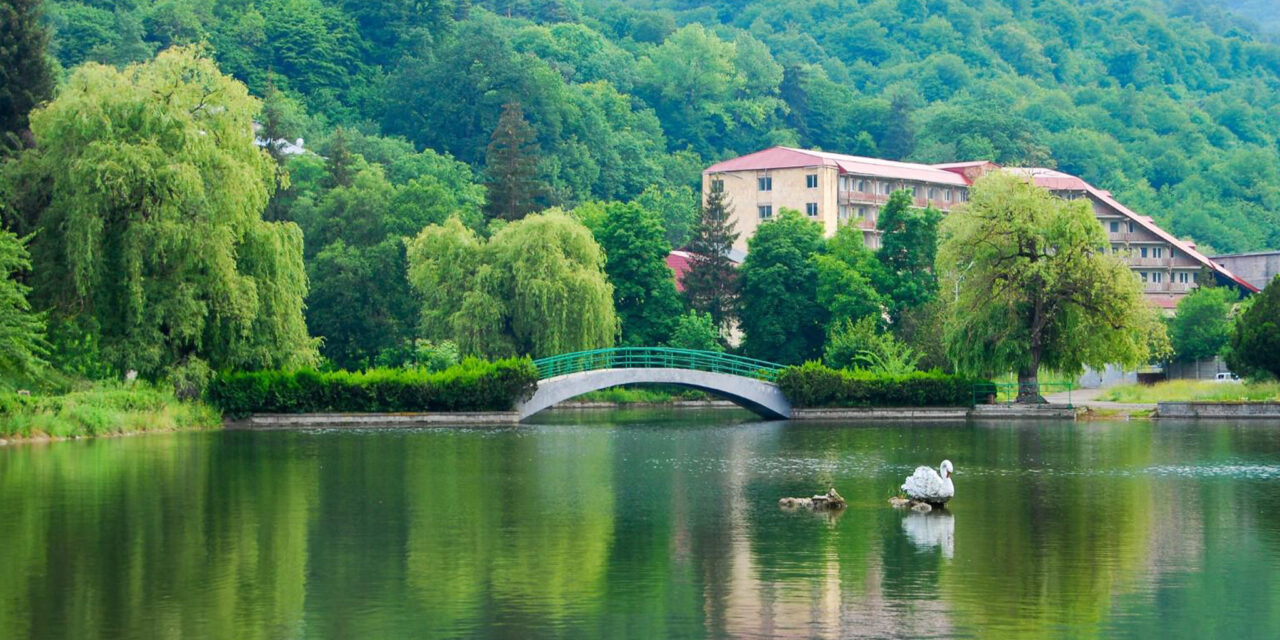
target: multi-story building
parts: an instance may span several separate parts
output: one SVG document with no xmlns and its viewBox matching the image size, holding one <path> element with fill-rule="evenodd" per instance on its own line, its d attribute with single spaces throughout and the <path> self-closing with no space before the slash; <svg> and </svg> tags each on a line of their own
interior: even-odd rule
<svg viewBox="0 0 1280 640">
<path fill-rule="evenodd" d="M 740 233 L 735 249 L 743 252 L 759 224 L 775 216 L 783 208 L 796 209 L 822 225 L 827 236 L 833 235 L 840 225 L 855 224 L 863 233 L 868 248 L 880 247 L 880 232 L 875 228 L 879 211 L 894 191 L 911 190 L 916 207 L 932 206 L 945 214 L 968 199 L 969 186 L 985 172 L 1000 170 L 1018 173 L 1066 199 L 1087 198 L 1109 238 L 1112 250 L 1122 255 L 1143 282 L 1148 301 L 1165 309 L 1174 309 L 1179 299 L 1194 287 L 1197 275 L 1203 268 L 1221 283 L 1254 293 L 1257 289 L 1196 251 L 1194 244 L 1180 241 L 1156 225 L 1150 217 L 1139 215 L 1120 204 L 1108 192 L 1096 188 L 1077 177 L 1049 169 L 1031 168 L 1003 168 L 988 161 L 931 165 L 916 164 L 781 147 L 775 147 L 712 165 L 703 172 L 703 191 L 723 190 L 732 204 L 736 230 Z"/>
</svg>

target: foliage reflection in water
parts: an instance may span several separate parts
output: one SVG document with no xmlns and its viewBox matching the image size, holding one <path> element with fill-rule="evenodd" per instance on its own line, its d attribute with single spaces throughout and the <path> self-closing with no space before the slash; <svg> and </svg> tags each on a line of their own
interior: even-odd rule
<svg viewBox="0 0 1280 640">
<path fill-rule="evenodd" d="M 1135 423 L 854 426 L 748 422 L 743 415 L 709 411 L 549 415 L 537 425 L 515 429 L 339 432 L 191 433 L 0 448 L 0 626 L 6 636 L 51 638 L 188 637 L 816 637 L 866 636 L 1147 637 L 1154 635 L 1273 637 L 1280 635 L 1280 517 L 1280 424 Z M 945 513 L 917 514 L 892 510 L 885 501 L 916 463 L 952 458 L 961 494 Z M 835 516 L 782 512 L 776 498 L 822 490 L 838 486 L 850 508 Z"/>
</svg>

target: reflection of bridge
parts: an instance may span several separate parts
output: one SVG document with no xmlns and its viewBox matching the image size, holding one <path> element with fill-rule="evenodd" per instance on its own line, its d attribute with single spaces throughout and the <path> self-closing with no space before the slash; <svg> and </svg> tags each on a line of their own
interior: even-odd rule
<svg viewBox="0 0 1280 640">
<path fill-rule="evenodd" d="M 517 409 L 521 421 L 556 404 L 589 392 L 622 385 L 647 384 L 662 384 L 702 390 L 725 398 L 768 418 L 790 418 L 792 406 L 773 381 L 782 367 L 776 364 L 722 353 L 668 348 L 613 348 L 560 355 L 534 361 L 540 375 L 537 390 L 529 399 L 518 404 Z"/>
</svg>

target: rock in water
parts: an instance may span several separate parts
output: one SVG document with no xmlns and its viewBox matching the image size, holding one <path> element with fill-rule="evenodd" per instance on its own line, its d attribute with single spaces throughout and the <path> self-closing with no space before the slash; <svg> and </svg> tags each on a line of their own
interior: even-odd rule
<svg viewBox="0 0 1280 640">
<path fill-rule="evenodd" d="M 889 499 L 889 503 L 895 508 L 906 508 L 911 504 L 911 500 L 898 496 L 894 496 Z"/>
<path fill-rule="evenodd" d="M 791 510 L 803 507 L 812 510 L 840 510 L 847 507 L 847 503 L 833 487 L 825 494 L 816 495 L 811 498 L 783 498 L 779 500 L 779 506 L 784 509 Z"/>
<path fill-rule="evenodd" d="M 915 502 L 911 508 L 912 511 L 923 513 L 927 513 L 932 511 L 932 507 L 928 503 L 922 502 Z"/>
</svg>

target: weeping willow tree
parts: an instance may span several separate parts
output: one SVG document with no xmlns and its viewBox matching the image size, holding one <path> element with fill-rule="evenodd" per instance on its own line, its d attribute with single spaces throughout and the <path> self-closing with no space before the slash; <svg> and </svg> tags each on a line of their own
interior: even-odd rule
<svg viewBox="0 0 1280 640">
<path fill-rule="evenodd" d="M 588 230 L 580 223 L 561 213 L 534 214 L 504 227 L 485 243 L 455 219 L 425 228 L 409 245 L 409 280 L 423 299 L 422 331 L 428 339 L 454 339 L 466 353 L 490 358 L 526 354 L 534 357 L 611 346 L 618 332 L 618 320 L 613 305 L 612 288 L 604 274 L 604 255 Z"/>
<path fill-rule="evenodd" d="M 1108 364 L 1137 365 L 1166 350 L 1168 342 L 1163 326 L 1143 299 L 1141 285 L 1122 259 L 1106 253 L 1107 239 L 1087 200 L 1066 201 L 1016 175 L 994 172 L 975 182 L 968 204 L 955 210 L 943 223 L 943 241 L 937 259 L 953 300 L 946 328 L 948 354 L 962 372 L 984 376 L 1016 371 L 1020 385 L 1019 402 L 1039 402 L 1038 371 L 1042 366 L 1068 374 L 1081 373 L 1086 365 L 1101 368 Z"/>
<path fill-rule="evenodd" d="M 146 63 L 119 69 L 90 63 L 75 70 L 55 100 L 30 116 L 36 144 L 7 169 L 5 196 L 20 227 L 33 229 L 33 302 L 99 345 L 98 357 L 119 371 L 133 369 L 152 377 L 196 358 L 216 367 L 268 367 L 301 365 L 315 360 L 315 345 L 307 333 L 302 313 L 306 286 L 300 232 L 293 224 L 263 222 L 262 215 L 275 183 L 272 159 L 255 145 L 251 122 L 260 105 L 244 88 L 190 48 L 175 48 Z"/>
</svg>

